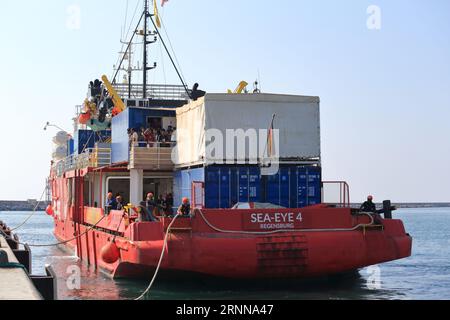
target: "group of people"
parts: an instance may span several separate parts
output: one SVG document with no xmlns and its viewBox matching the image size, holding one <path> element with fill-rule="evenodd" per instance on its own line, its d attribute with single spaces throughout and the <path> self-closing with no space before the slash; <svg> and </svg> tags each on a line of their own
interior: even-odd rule
<svg viewBox="0 0 450 320">
<path fill-rule="evenodd" d="M 171 143 L 176 142 L 176 127 L 169 126 L 167 130 L 162 128 L 163 129 L 146 128 L 148 129 L 142 128 L 139 130 L 133 129 L 135 128 L 128 129 L 128 131 L 130 146 L 135 147 L 139 147 L 141 143 L 145 143 L 148 148 L 159 146 L 165 147 L 169 147 Z"/>
<path fill-rule="evenodd" d="M 173 217 L 174 196 L 170 193 L 165 196 L 161 195 L 155 199 L 155 195 L 151 192 L 147 194 L 146 199 L 140 205 L 147 210 L 149 217 L 149 221 L 155 221 L 154 216 L 158 216 Z M 124 210 L 126 206 L 122 195 L 118 194 L 114 197 L 113 192 L 108 192 L 105 207 L 105 213 L 108 214 L 114 210 Z M 189 217 L 191 213 L 191 207 L 189 198 L 186 197 L 182 199 L 182 203 L 177 210 L 177 214 L 181 216 Z M 361 205 L 360 210 L 369 213 L 377 213 L 377 209 L 372 196 L 369 195 L 366 202 Z"/>
<path fill-rule="evenodd" d="M 116 194 L 115 198 L 112 192 L 107 193 L 107 197 L 105 205 L 106 213 L 108 214 L 110 211 L 115 210 L 124 210 L 125 206 L 125 202 L 123 196 L 120 194 Z"/>
<path fill-rule="evenodd" d="M 156 199 L 153 193 L 148 193 L 143 205 L 147 208 L 148 212 L 152 213 L 156 215 L 172 216 L 173 214 L 174 199 L 172 194 L 170 193 L 165 196 L 161 195 L 157 198 Z"/>
<path fill-rule="evenodd" d="M 153 213 L 155 215 L 162 215 L 168 217 L 173 217 L 173 213 L 174 199 L 172 194 L 169 194 L 164 197 L 162 195 L 156 199 L 153 193 L 148 193 L 146 199 L 143 204 L 144 204 L 146 208 L 149 213 Z M 190 216 L 191 212 L 190 200 L 186 197 L 182 199 L 182 203 L 177 210 L 177 214 L 183 216 Z"/>
<path fill-rule="evenodd" d="M 173 217 L 174 212 L 173 208 L 174 204 L 174 196 L 170 193 L 165 196 L 161 195 L 156 199 L 154 194 L 150 192 L 147 195 L 146 199 L 141 204 L 147 211 L 151 217 L 150 217 L 149 221 L 153 221 L 152 216 L 160 216 Z M 108 214 L 112 211 L 117 210 L 124 210 L 126 205 L 124 199 L 122 195 L 118 194 L 114 197 L 113 192 L 108 192 L 105 207 L 105 213 Z M 190 216 L 191 211 L 190 200 L 187 198 L 183 198 L 181 206 L 177 209 L 177 214 L 183 216 Z"/>
</svg>

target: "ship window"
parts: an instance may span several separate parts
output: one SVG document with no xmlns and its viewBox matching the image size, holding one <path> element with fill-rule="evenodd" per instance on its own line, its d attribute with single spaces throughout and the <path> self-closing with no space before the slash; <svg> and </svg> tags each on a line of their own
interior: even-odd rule
<svg viewBox="0 0 450 320">
<path fill-rule="evenodd" d="M 159 130 L 163 128 L 163 122 L 162 118 L 154 117 L 148 117 L 147 120 L 148 127 L 155 130 Z"/>
<path fill-rule="evenodd" d="M 85 206 L 90 206 L 90 199 L 91 195 L 90 190 L 90 184 L 89 180 L 85 179 L 84 181 L 83 192 L 83 202 Z"/>
<path fill-rule="evenodd" d="M 127 100 L 127 106 L 130 107 L 135 107 L 136 105 L 136 100 Z"/>
<path fill-rule="evenodd" d="M 145 199 L 146 195 L 150 192 L 154 194 L 157 199 L 160 196 L 164 196 L 164 197 L 171 193 L 173 193 L 173 181 L 172 179 L 144 178 L 143 189 L 144 193 L 143 195 L 143 199 Z"/>
<path fill-rule="evenodd" d="M 168 194 L 173 192 L 173 182 L 172 178 L 154 178 L 144 177 L 143 184 L 143 190 L 142 201 L 146 198 L 147 193 L 152 192 L 156 197 L 169 195 Z M 112 192 L 114 196 L 121 194 L 126 204 L 130 201 L 130 178 L 125 177 L 121 178 L 108 179 L 106 187 L 108 192 Z"/>
<path fill-rule="evenodd" d="M 112 179 L 108 182 L 107 186 L 107 190 L 108 192 L 112 192 L 114 196 L 115 197 L 120 194 L 123 198 L 124 199 L 124 203 L 128 203 L 130 199 L 130 180 L 129 178 L 125 178 L 123 179 Z"/>
<path fill-rule="evenodd" d="M 67 179 L 67 192 L 68 196 L 67 201 L 67 206 L 70 207 L 73 205 L 72 200 L 73 202 L 73 185 L 72 183 L 73 179 Z"/>
</svg>

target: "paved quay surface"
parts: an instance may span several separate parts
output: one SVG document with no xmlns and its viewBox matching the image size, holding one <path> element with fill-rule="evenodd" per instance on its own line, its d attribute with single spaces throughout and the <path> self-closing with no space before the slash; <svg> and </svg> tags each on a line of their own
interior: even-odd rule
<svg viewBox="0 0 450 320">
<path fill-rule="evenodd" d="M 26 271 L 20 268 L 0 268 L 0 300 L 43 300 L 42 296 L 34 286 Z M 17 259 L 8 245 L 6 240 L 0 235 L 0 249 L 7 253 L 10 263 L 18 263 Z"/>
</svg>

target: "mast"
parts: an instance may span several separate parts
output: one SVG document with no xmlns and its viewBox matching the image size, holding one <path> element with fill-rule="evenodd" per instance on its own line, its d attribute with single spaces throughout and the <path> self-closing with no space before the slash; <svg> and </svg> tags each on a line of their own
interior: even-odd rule
<svg viewBox="0 0 450 320">
<path fill-rule="evenodd" d="M 128 97 L 131 98 L 132 84 L 132 73 L 133 69 L 132 64 L 132 58 L 131 60 L 132 54 L 132 45 L 130 45 L 128 56 L 128 80 Z"/>
<path fill-rule="evenodd" d="M 143 77 L 143 85 L 142 87 L 143 91 L 142 95 L 143 99 L 147 99 L 148 75 L 148 71 L 157 68 L 157 64 L 155 61 L 152 66 L 149 66 L 148 59 L 148 45 L 155 43 L 160 40 L 179 78 L 188 97 L 191 98 L 191 93 L 183 79 L 173 58 L 167 47 L 165 42 L 158 29 L 158 27 L 153 18 L 154 15 L 149 12 L 149 0 L 144 0 L 144 9 L 125 51 L 123 54 L 118 68 L 115 68 L 115 72 L 112 83 L 116 85 L 116 79 L 119 71 L 126 71 L 128 74 L 128 96 L 131 97 L 132 86 L 131 81 L 133 71 L 141 70 L 139 67 L 137 68 L 130 67 L 130 62 L 128 70 L 122 67 L 124 61 L 128 56 L 131 61 L 133 39 L 137 35 L 143 37 L 143 63 L 142 67 Z M 154 31 L 149 31 L 149 28 L 154 27 Z M 149 40 L 149 36 L 154 37 L 152 40 Z M 143 24 L 143 28 L 141 28 L 142 24 L 142 19 L 144 19 Z M 150 18 L 151 26 L 148 24 Z M 152 0 L 154 5 L 156 0 Z"/>
<path fill-rule="evenodd" d="M 144 39 L 143 50 L 143 98 L 146 99 L 147 97 L 147 77 L 148 63 L 147 48 L 148 24 L 147 25 L 149 14 L 148 7 L 149 9 L 149 4 L 148 0 L 144 0 L 144 26 L 143 35 Z"/>
</svg>

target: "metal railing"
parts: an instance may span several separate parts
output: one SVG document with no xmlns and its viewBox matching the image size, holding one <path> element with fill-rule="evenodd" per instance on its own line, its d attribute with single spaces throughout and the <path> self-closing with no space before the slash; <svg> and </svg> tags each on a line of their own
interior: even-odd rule
<svg viewBox="0 0 450 320">
<path fill-rule="evenodd" d="M 324 203 L 331 204 L 335 205 L 339 207 L 348 208 L 351 206 L 350 199 L 350 188 L 348 183 L 344 181 L 323 181 L 323 187 L 322 191 L 323 193 L 322 198 Z"/>
<path fill-rule="evenodd" d="M 192 193 L 191 197 L 192 201 L 192 208 L 197 209 L 204 209 L 205 207 L 205 184 L 204 182 L 200 182 L 194 181 L 192 184 Z"/>
<path fill-rule="evenodd" d="M 90 167 L 94 168 L 107 166 L 111 164 L 111 159 L 112 157 L 110 148 L 93 148 L 91 149 L 87 149 L 81 154 L 75 154 L 70 156 L 65 159 L 60 161 L 53 165 L 53 170 L 55 170 L 57 176 L 62 176 L 66 172 L 82 169 Z"/>
<path fill-rule="evenodd" d="M 130 149 L 129 168 L 141 168 L 150 170 L 165 169 L 163 170 L 173 169 L 174 165 L 172 158 L 173 147 L 177 144 L 173 142 L 139 142 L 138 146 L 132 146 Z"/>
<path fill-rule="evenodd" d="M 102 167 L 111 165 L 112 161 L 112 152 L 111 148 L 105 148 L 97 147 L 99 148 L 92 149 L 90 153 L 91 156 L 89 160 L 92 167 Z"/>
<path fill-rule="evenodd" d="M 153 142 L 139 141 L 137 146 L 134 147 L 135 148 L 171 148 L 175 147 L 177 143 L 173 141 L 167 142 Z M 131 148 L 130 146 L 130 150 L 133 148 L 132 146 Z"/>
<path fill-rule="evenodd" d="M 147 86 L 147 98 L 159 100 L 188 100 L 189 98 L 184 86 L 180 85 L 166 85 L 155 84 Z M 116 91 L 120 97 L 125 98 L 129 98 L 131 92 L 131 98 L 138 99 L 143 97 L 143 84 L 131 84 L 131 91 L 128 84 L 114 84 L 113 86 Z"/>
</svg>

